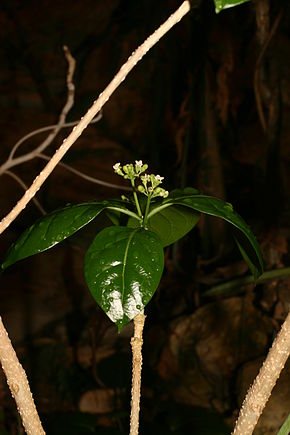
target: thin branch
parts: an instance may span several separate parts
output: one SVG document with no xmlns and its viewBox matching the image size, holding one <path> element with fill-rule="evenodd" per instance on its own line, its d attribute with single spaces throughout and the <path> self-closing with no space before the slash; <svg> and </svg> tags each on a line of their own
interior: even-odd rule
<svg viewBox="0 0 290 435">
<path fill-rule="evenodd" d="M 27 161 L 33 159 L 37 153 L 41 153 L 50 145 L 64 125 L 66 117 L 69 111 L 72 107 L 74 103 L 74 85 L 72 81 L 75 68 L 75 60 L 72 56 L 67 46 L 64 46 L 63 49 L 68 63 L 67 82 L 67 87 L 68 91 L 67 96 L 67 100 L 62 110 L 57 123 L 52 131 L 44 141 L 34 150 L 29 153 L 23 155 L 13 159 L 13 157 L 20 144 L 24 142 L 21 139 L 13 148 L 7 160 L 1 167 L 1 171 L 4 172 L 11 167 Z"/>
<path fill-rule="evenodd" d="M 101 185 L 106 187 L 127 191 L 132 191 L 132 189 L 127 187 L 128 186 L 123 186 L 112 183 L 106 182 L 102 180 L 89 176 L 85 174 L 80 171 L 75 169 L 69 165 L 65 164 L 66 163 L 59 162 L 59 166 L 64 168 L 69 171 L 82 178 L 93 183 Z M 52 158 L 51 157 L 46 155 L 42 153 L 43 154 L 39 154 L 35 157 L 38 157 L 48 161 Z"/>
<path fill-rule="evenodd" d="M 134 337 L 131 338 L 132 356 L 132 379 L 131 402 L 130 431 L 130 435 L 138 435 L 139 425 L 140 400 L 141 390 L 141 380 L 142 360 L 143 330 L 146 316 L 142 313 L 139 314 L 134 317 Z"/>
<path fill-rule="evenodd" d="M 142 45 L 137 48 L 122 67 L 110 83 L 100 95 L 78 124 L 59 148 L 45 167 L 35 179 L 30 187 L 7 216 L 4 217 L 0 223 L 0 234 L 5 230 L 27 205 L 62 158 L 95 116 L 103 107 L 113 93 L 124 80 L 128 74 L 149 50 L 154 45 L 176 24 L 190 11 L 190 3 L 188 0 L 183 2 L 179 9 L 168 18 L 166 22 L 161 25 L 153 34 L 148 37 Z"/>
<path fill-rule="evenodd" d="M 259 74 L 262 61 L 268 47 L 272 39 L 275 34 L 281 19 L 283 10 L 280 12 L 276 18 L 272 27 L 270 31 L 267 39 L 262 47 L 255 66 L 254 77 L 254 90 L 256 102 L 257 109 L 260 121 L 264 132 L 267 130 L 267 126 L 265 118 L 260 90 Z"/>
<path fill-rule="evenodd" d="M 23 161 L 19 159 L 20 160 L 13 159 L 13 155 L 14 156 L 16 151 L 23 143 L 29 139 L 34 136 L 57 128 L 58 124 L 53 124 L 55 125 L 51 125 L 40 128 L 29 133 L 24 136 L 14 145 L 12 150 L 8 158 L 6 163 L 2 165 L 0 167 L 0 175 L 5 171 L 7 167 L 10 167 L 15 166 L 21 163 L 23 163 Z M 80 120 L 76 120 L 78 121 L 73 121 L 65 123 L 62 125 L 62 129 L 64 128 L 73 127 L 78 124 Z M 99 113 L 91 122 L 90 124 L 93 124 L 99 121 L 102 117 L 102 113 Z M 35 150 L 31 153 L 31 159 L 35 157 L 34 154 Z M 8 165 L 7 162 L 8 162 L 10 163 Z"/>
<path fill-rule="evenodd" d="M 9 176 L 15 180 L 24 190 L 25 192 L 28 188 L 27 185 L 22 181 L 20 177 L 19 177 L 13 172 L 8 170 L 3 173 Z M 45 215 L 46 213 L 46 212 L 38 200 L 34 197 L 32 200 L 37 208 L 38 208 L 42 215 Z"/>
<path fill-rule="evenodd" d="M 290 312 L 289 312 L 283 324 L 281 329 L 276 337 L 260 371 L 253 384 L 249 390 L 244 401 L 232 435 L 251 435 L 266 404 L 285 364 L 290 354 Z"/>
</svg>

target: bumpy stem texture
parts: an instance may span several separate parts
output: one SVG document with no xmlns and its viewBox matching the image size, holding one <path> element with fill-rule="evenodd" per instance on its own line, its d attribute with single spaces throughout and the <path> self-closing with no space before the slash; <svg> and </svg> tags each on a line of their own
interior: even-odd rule
<svg viewBox="0 0 290 435">
<path fill-rule="evenodd" d="M 142 313 L 137 315 L 134 319 L 134 336 L 131 340 L 132 352 L 132 379 L 131 402 L 131 407 L 130 430 L 130 435 L 138 435 L 139 423 L 140 400 L 141 388 L 141 380 L 142 358 L 142 349 L 143 341 L 142 337 L 145 319 L 147 317 Z"/>
<path fill-rule="evenodd" d="M 40 421 L 33 399 L 25 372 L 18 360 L 0 316 L 0 361 L 4 372 L 7 378 L 8 385 L 12 395 L 16 402 L 18 410 L 21 416 L 22 422 L 26 432 L 29 435 L 41 435 L 45 434 Z"/>
<path fill-rule="evenodd" d="M 249 390 L 241 408 L 240 413 L 233 432 L 233 435 L 251 435 L 264 408 L 271 394 L 273 388 L 289 356 L 290 350 L 290 311 L 283 325 L 273 343 L 273 344 L 261 369 L 253 384 Z"/>
</svg>

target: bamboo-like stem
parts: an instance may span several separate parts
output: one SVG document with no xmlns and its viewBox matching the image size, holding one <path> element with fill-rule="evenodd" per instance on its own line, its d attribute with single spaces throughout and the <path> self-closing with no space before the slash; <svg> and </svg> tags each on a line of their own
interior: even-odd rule
<svg viewBox="0 0 290 435">
<path fill-rule="evenodd" d="M 23 182 L 24 181 L 13 172 L 9 170 L 6 170 L 4 174 L 9 176 L 15 180 L 24 190 L 25 192 L 28 188 L 27 185 Z M 46 213 L 46 212 L 35 196 L 32 200 L 42 215 L 45 215 Z"/>
<path fill-rule="evenodd" d="M 147 317 L 143 313 L 137 314 L 134 319 L 134 335 L 131 339 L 132 355 L 132 379 L 131 402 L 130 431 L 130 435 L 138 435 L 139 423 L 140 400 L 141 390 L 141 381 L 142 359 L 142 352 L 143 338 L 142 338 L 145 319 Z"/>
<path fill-rule="evenodd" d="M 289 356 L 290 350 L 290 312 L 289 312 L 278 334 L 275 339 L 271 348 L 253 384 L 249 390 L 243 403 L 240 413 L 233 432 L 233 435 L 251 435 L 266 404 L 285 364 Z"/>
<path fill-rule="evenodd" d="M 113 93 L 124 80 L 128 74 L 134 67 L 150 49 L 154 45 L 177 23 L 190 11 L 190 1 L 184 1 L 180 7 L 151 35 L 132 54 L 116 75 L 87 112 L 78 125 L 74 127 L 72 131 L 52 157 L 51 159 L 40 173 L 34 180 L 32 184 L 15 206 L 0 223 L 0 234 L 3 232 L 27 205 L 59 162 L 95 116 L 103 107 Z"/>
<path fill-rule="evenodd" d="M 30 389 L 26 374 L 23 368 L 19 362 L 10 340 L 3 324 L 1 317 L 0 318 L 0 361 L 4 372 L 12 395 L 16 402 L 18 411 L 21 417 L 23 425 L 27 434 L 30 435 L 41 435 L 45 434 L 40 421 L 34 402 Z"/>
</svg>

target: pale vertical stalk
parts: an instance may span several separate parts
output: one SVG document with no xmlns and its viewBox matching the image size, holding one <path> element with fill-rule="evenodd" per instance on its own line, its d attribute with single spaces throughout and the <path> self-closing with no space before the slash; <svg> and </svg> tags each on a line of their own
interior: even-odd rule
<svg viewBox="0 0 290 435">
<path fill-rule="evenodd" d="M 130 431 L 130 435 L 138 435 L 139 423 L 140 400 L 141 390 L 141 381 L 142 359 L 142 350 L 143 340 L 142 336 L 143 332 L 144 324 L 146 316 L 142 313 L 141 313 L 134 317 L 134 337 L 131 338 L 132 356 L 132 379 L 131 402 Z"/>
<path fill-rule="evenodd" d="M 283 324 L 281 329 L 276 337 L 264 363 L 252 386 L 249 390 L 244 401 L 232 435 L 251 435 L 266 404 L 285 364 L 289 356 L 290 350 L 290 312 L 289 312 Z"/>
<path fill-rule="evenodd" d="M 10 340 L 3 324 L 1 317 L 0 318 L 0 361 L 4 372 L 12 395 L 16 402 L 18 411 L 21 417 L 24 428 L 28 435 L 41 435 L 45 434 L 40 421 L 29 386 L 26 374 L 23 368 L 19 362 Z"/>
<path fill-rule="evenodd" d="M 150 49 L 177 23 L 190 11 L 190 1 L 184 1 L 180 7 L 151 35 L 132 54 L 127 61 L 121 68 L 110 83 L 100 95 L 78 124 L 55 153 L 45 167 L 35 179 L 32 184 L 15 206 L 0 222 L 0 234 L 5 230 L 26 206 L 40 188 L 44 182 L 60 161 L 72 145 L 75 142 L 95 116 L 102 108 L 117 88 L 124 80 L 128 74 Z"/>
</svg>

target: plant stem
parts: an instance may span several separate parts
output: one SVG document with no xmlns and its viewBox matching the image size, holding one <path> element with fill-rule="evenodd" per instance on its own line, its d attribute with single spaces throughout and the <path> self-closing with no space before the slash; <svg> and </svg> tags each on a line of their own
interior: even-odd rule
<svg viewBox="0 0 290 435">
<path fill-rule="evenodd" d="M 42 427 L 33 399 L 25 372 L 18 360 L 0 316 L 0 361 L 4 372 L 6 376 L 8 385 L 12 395 L 16 402 L 18 411 L 21 417 L 23 425 L 27 434 L 30 435 L 46 435 Z"/>
<path fill-rule="evenodd" d="M 271 392 L 289 356 L 290 350 L 290 312 L 289 312 L 278 334 L 275 339 L 266 359 L 263 364 L 257 377 L 248 392 L 244 401 L 237 421 L 232 435 L 251 435 L 264 408 L 271 394 Z"/>
<path fill-rule="evenodd" d="M 133 194 L 134 198 L 138 214 L 141 219 L 143 217 L 141 209 L 139 203 L 138 197 L 136 192 L 135 191 L 134 189 Z"/>
<path fill-rule="evenodd" d="M 107 207 L 108 210 L 112 210 L 121 212 L 122 213 L 132 217 L 140 221 L 143 220 L 135 213 L 130 211 L 130 210 L 123 208 L 115 206 L 110 206 L 112 207 Z"/>
<path fill-rule="evenodd" d="M 134 337 L 131 338 L 132 354 L 132 379 L 131 402 L 130 432 L 130 435 L 138 435 L 139 423 L 140 400 L 141 388 L 141 380 L 142 358 L 142 348 L 143 340 L 142 336 L 143 332 L 144 324 L 146 316 L 142 313 L 139 314 L 134 317 Z"/>
<path fill-rule="evenodd" d="M 133 190 L 133 195 L 135 203 L 139 217 L 142 219 L 143 217 L 139 202 L 137 193 L 136 192 L 134 180 L 135 179 L 131 179 L 131 183 Z"/>
<path fill-rule="evenodd" d="M 146 227 L 148 216 L 150 204 L 151 197 L 152 196 L 148 195 L 147 200 L 145 212 L 144 217 L 144 226 Z"/>
</svg>

